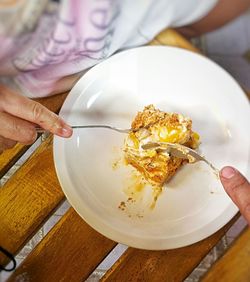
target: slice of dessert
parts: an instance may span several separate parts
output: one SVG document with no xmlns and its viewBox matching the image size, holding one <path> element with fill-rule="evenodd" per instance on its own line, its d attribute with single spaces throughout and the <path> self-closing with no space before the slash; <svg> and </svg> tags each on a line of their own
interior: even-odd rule
<svg viewBox="0 0 250 282">
<path fill-rule="evenodd" d="M 199 144 L 199 135 L 192 131 L 192 121 L 188 118 L 180 114 L 163 112 L 157 109 L 152 105 L 150 105 L 145 107 L 143 111 L 138 113 L 132 123 L 131 127 L 133 130 L 128 135 L 125 140 L 124 148 L 125 158 L 126 162 L 134 167 L 152 184 L 157 186 L 161 186 L 171 178 L 182 164 L 187 161 L 173 156 L 166 151 L 158 150 L 157 149 L 143 150 L 141 146 L 150 142 L 165 142 L 181 144 L 189 147 L 193 149 L 197 148 Z"/>
</svg>

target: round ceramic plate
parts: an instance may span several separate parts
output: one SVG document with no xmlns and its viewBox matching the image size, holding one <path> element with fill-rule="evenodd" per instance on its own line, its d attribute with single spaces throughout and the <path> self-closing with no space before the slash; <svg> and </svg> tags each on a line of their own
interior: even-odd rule
<svg viewBox="0 0 250 282">
<path fill-rule="evenodd" d="M 125 135 L 105 129 L 75 129 L 73 136 L 69 139 L 54 137 L 54 156 L 57 174 L 63 190 L 72 206 L 86 222 L 99 232 L 115 241 L 138 248 L 159 250 L 181 247 L 194 243 L 210 235 L 226 224 L 236 214 L 237 209 L 224 191 L 217 177 L 205 163 L 186 164 L 164 188 L 158 199 L 154 208 L 150 207 L 152 203 L 152 187 L 138 184 L 139 178 L 134 169 L 122 163 L 122 149 Z M 64 104 L 60 114 L 70 125 L 104 124 L 128 128 L 137 112 L 142 110 L 145 106 L 151 104 L 163 111 L 180 113 L 192 118 L 194 130 L 201 136 L 200 151 L 218 168 L 229 164 L 235 166 L 245 174 L 248 174 L 248 162 L 250 138 L 249 129 L 250 112 L 248 101 L 240 87 L 230 75 L 214 63 L 202 56 L 181 49 L 168 47 L 141 47 L 119 53 L 93 68 L 83 76 L 71 91 Z"/>
</svg>

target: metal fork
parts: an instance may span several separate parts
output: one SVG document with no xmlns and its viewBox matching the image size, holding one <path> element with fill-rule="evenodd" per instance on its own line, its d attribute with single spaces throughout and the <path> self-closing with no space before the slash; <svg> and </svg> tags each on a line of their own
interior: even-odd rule
<svg viewBox="0 0 250 282">
<path fill-rule="evenodd" d="M 174 143 L 162 142 L 150 142 L 140 146 L 145 150 L 152 149 L 156 149 L 160 150 L 167 151 L 173 156 L 180 158 L 189 160 L 190 163 L 195 163 L 199 161 L 203 161 L 212 168 L 216 175 L 219 175 L 219 170 L 211 163 L 204 157 L 199 154 L 199 153 L 192 149 L 183 145 L 178 144 Z"/>
<path fill-rule="evenodd" d="M 136 132 L 142 129 L 147 129 L 151 126 L 155 124 L 157 122 L 155 122 L 148 124 L 149 125 L 139 127 L 135 129 L 129 128 L 130 129 L 121 128 L 113 126 L 107 125 L 75 125 L 71 126 L 72 129 L 76 129 L 93 128 L 103 128 L 113 130 L 120 133 L 127 133 L 125 134 L 132 132 Z M 43 133 L 48 131 L 38 126 L 36 127 L 35 128 L 37 133 Z"/>
<path fill-rule="evenodd" d="M 82 126 L 74 125 L 76 126 L 72 126 L 70 127 L 74 129 L 89 128 L 104 128 L 116 131 L 122 133 L 126 133 L 133 132 L 136 130 L 130 129 L 125 129 L 112 126 L 106 125 L 80 125 Z M 40 127 L 36 127 L 36 132 L 39 133 L 43 133 L 48 131 Z"/>
</svg>

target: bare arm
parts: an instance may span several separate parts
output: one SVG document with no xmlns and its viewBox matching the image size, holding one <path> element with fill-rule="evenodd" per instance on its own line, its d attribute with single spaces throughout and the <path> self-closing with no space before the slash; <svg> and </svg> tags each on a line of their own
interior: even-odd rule
<svg viewBox="0 0 250 282">
<path fill-rule="evenodd" d="M 218 28 L 224 25 L 237 17 L 247 10 L 250 6 L 250 0 L 219 0 L 218 3 L 210 13 L 202 19 L 195 23 L 188 26 L 179 28 L 177 29 L 180 33 L 189 38 L 201 35 L 201 34 L 209 32 Z"/>
</svg>

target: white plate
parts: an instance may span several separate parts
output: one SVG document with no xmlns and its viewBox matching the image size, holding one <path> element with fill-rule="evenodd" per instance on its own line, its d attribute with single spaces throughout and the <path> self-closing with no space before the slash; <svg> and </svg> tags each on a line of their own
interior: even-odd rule
<svg viewBox="0 0 250 282">
<path fill-rule="evenodd" d="M 218 66 L 204 57 L 181 49 L 168 47 L 141 47 L 120 53 L 93 68 L 80 79 L 69 95 L 61 111 L 61 116 L 71 124 L 108 124 L 120 127 L 128 128 L 135 114 L 145 106 L 151 103 L 162 110 L 185 114 L 193 120 L 193 128 L 200 134 L 202 143 L 200 147 L 203 154 L 218 168 L 228 164 L 235 166 L 247 175 L 250 138 L 249 131 L 250 114 L 248 101 L 241 89 L 231 76 Z M 66 140 L 55 136 L 54 145 L 54 156 L 57 173 L 63 190 L 71 204 L 83 219 L 96 230 L 115 241 L 139 248 L 156 250 L 176 248 L 194 243 L 210 235 L 226 224 L 236 214 L 237 209 L 226 194 L 217 178 L 205 164 L 186 165 L 164 189 L 153 210 L 148 207 L 151 190 L 147 188 L 139 195 L 143 198 L 132 204 L 127 203 L 125 211 L 118 209 L 120 202 L 128 199 L 124 190 L 132 181 L 131 174 L 132 168 L 121 165 L 118 169 L 114 170 L 112 164 L 121 151 L 124 135 L 104 129 L 81 129 L 74 131 L 73 137 Z"/>
</svg>

